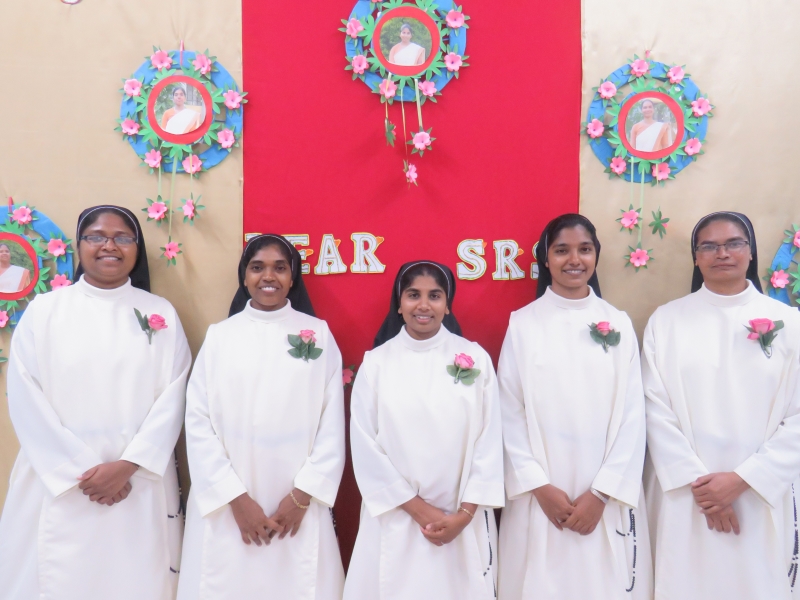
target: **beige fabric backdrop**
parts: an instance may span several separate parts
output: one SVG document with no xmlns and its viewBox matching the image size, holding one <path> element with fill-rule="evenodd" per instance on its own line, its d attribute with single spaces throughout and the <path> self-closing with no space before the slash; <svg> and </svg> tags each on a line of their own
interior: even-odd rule
<svg viewBox="0 0 800 600">
<path fill-rule="evenodd" d="M 630 183 L 610 180 L 583 137 L 581 149 L 581 211 L 597 225 L 603 248 L 599 273 L 604 297 L 630 314 L 640 334 L 654 308 L 689 292 L 692 268 L 689 235 L 698 218 L 717 209 L 744 212 L 753 220 L 759 243 L 761 276 L 765 273 L 791 222 L 800 222 L 800 196 L 798 107 L 800 103 L 800 77 L 793 73 L 795 58 L 800 55 L 800 4 L 786 0 L 711 2 L 672 0 L 668 2 L 643 2 L 639 0 L 583 0 L 583 120 L 592 97 L 592 88 L 631 57 L 650 49 L 655 60 L 686 65 L 686 70 L 716 108 L 710 121 L 705 155 L 663 187 L 646 187 L 645 224 L 652 220 L 650 211 L 660 207 L 671 220 L 663 242 L 646 234 L 645 248 L 653 248 L 655 259 L 646 270 L 634 271 L 632 267 L 624 268 L 623 256 L 628 253 L 628 244 L 635 246 L 635 237 L 619 231 L 620 208 L 628 208 Z"/>
<path fill-rule="evenodd" d="M 9 197 L 32 204 L 51 218 L 72 239 L 78 213 L 87 206 L 110 202 L 125 206 L 140 215 L 148 248 L 154 293 L 167 297 L 177 308 L 195 355 L 210 323 L 224 319 L 236 282 L 236 267 L 241 249 L 242 209 L 242 149 L 237 149 L 222 163 L 194 182 L 193 192 L 202 194 L 205 208 L 194 228 L 182 224 L 182 217 L 174 221 L 176 238 L 184 244 L 178 266 L 167 268 L 158 248 L 166 243 L 166 230 L 144 222 L 145 197 L 155 198 L 156 181 L 113 127 L 119 113 L 121 80 L 134 72 L 156 44 L 165 50 L 176 49 L 183 38 L 187 49 L 202 51 L 208 48 L 241 85 L 242 79 L 241 34 L 241 8 L 239 0 L 137 0 L 133 3 L 116 0 L 85 0 L 72 7 L 55 0 L 27 0 L 23 2 L 0 1 L 0 145 L 0 206 Z M 6 495 L 8 477 L 18 448 L 4 400 L 0 401 L 0 504 Z M 188 196 L 188 178 L 183 174 L 176 185 L 176 197 Z M 1 335 L 0 346 L 8 356 L 9 335 Z M 0 386 L 5 390 L 4 374 Z"/>
</svg>

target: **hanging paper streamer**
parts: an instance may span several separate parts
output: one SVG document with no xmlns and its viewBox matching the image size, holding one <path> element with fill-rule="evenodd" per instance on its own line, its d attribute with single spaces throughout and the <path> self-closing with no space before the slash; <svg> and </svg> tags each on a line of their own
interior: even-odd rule
<svg viewBox="0 0 800 600">
<path fill-rule="evenodd" d="M 343 19 L 347 65 L 345 69 L 353 72 L 353 79 L 361 79 L 386 105 L 384 129 L 387 145 L 393 146 L 396 138 L 396 127 L 389 117 L 389 105 L 400 98 L 404 128 L 404 143 L 411 148 L 411 153 L 422 157 L 425 151 L 431 151 L 435 138 L 431 136 L 432 128 L 424 129 L 421 106 L 429 100 L 435 102 L 441 91 L 453 78 L 459 78 L 460 68 L 467 67 L 466 42 L 469 17 L 451 0 L 417 0 L 413 3 L 394 0 L 375 2 L 360 0 L 355 6 L 348 20 Z M 417 129 L 409 138 L 405 123 L 405 102 L 415 102 L 417 115 Z M 410 163 L 408 155 L 404 161 L 404 173 L 409 184 L 417 184 L 416 166 Z"/>
</svg>

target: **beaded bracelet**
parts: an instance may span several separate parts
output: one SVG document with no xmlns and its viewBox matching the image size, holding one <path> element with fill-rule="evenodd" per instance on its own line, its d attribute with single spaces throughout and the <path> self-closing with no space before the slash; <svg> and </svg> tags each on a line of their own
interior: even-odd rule
<svg viewBox="0 0 800 600">
<path fill-rule="evenodd" d="M 303 505 L 300 503 L 298 501 L 295 497 L 292 490 L 291 492 L 290 490 L 290 496 L 296 506 L 301 509 L 305 510 L 309 508 L 310 504 L 308 505 Z"/>
</svg>

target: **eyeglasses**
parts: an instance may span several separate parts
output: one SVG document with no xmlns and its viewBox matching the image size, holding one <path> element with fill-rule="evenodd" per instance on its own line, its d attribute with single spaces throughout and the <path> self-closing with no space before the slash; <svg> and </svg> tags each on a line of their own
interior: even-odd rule
<svg viewBox="0 0 800 600">
<path fill-rule="evenodd" d="M 722 248 L 729 252 L 738 252 L 749 246 L 749 241 L 745 240 L 733 240 L 723 244 L 705 243 L 698 245 L 695 249 L 698 254 L 709 254 L 716 253 L 719 248 Z"/>
<path fill-rule="evenodd" d="M 80 236 L 79 239 L 87 242 L 92 245 L 104 245 L 107 241 L 112 240 L 117 246 L 128 246 L 136 243 L 136 238 L 127 236 L 121 236 L 109 237 L 97 235 L 90 235 L 86 236 Z"/>
</svg>

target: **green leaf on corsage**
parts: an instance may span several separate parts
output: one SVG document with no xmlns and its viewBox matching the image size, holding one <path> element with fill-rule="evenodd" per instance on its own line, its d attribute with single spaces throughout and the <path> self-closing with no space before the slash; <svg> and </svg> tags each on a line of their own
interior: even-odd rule
<svg viewBox="0 0 800 600">
<path fill-rule="evenodd" d="M 621 338 L 621 333 L 613 329 L 609 322 L 604 321 L 597 323 L 593 323 L 589 325 L 591 338 L 603 347 L 604 352 L 608 353 L 608 348 L 619 345 Z"/>
<path fill-rule="evenodd" d="M 316 343 L 315 332 L 311 330 L 301 330 L 299 335 L 288 334 L 288 341 L 292 348 L 287 351 L 292 357 L 304 360 L 304 361 L 315 360 L 319 358 L 324 350 L 316 347 Z"/>
</svg>

